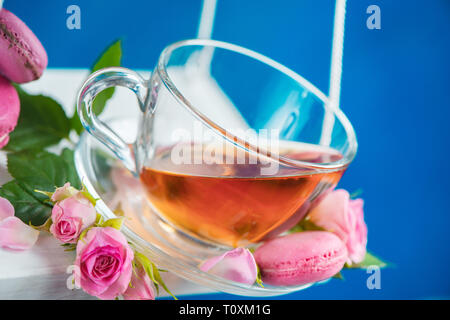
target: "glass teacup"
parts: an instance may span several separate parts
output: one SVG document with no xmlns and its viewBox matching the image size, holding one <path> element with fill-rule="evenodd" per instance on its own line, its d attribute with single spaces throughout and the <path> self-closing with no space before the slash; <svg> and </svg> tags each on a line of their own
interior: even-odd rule
<svg viewBox="0 0 450 320">
<path fill-rule="evenodd" d="M 86 130 L 112 150 L 128 169 L 141 180 L 154 211 L 177 230 L 197 239 L 232 246 L 243 246 L 275 236 L 289 229 L 304 217 L 313 202 L 326 191 L 334 188 L 345 170 L 356 154 L 357 144 L 354 130 L 345 115 L 339 110 L 331 107 L 326 96 L 310 83 L 293 71 L 258 53 L 232 44 L 211 40 L 197 40 L 178 41 L 164 49 L 149 80 L 142 79 L 136 72 L 123 68 L 106 68 L 92 74 L 81 88 L 78 99 L 78 112 Z M 142 114 L 138 124 L 139 129 L 135 144 L 129 145 L 93 114 L 92 101 L 99 92 L 111 86 L 124 86 L 135 92 Z"/>
</svg>

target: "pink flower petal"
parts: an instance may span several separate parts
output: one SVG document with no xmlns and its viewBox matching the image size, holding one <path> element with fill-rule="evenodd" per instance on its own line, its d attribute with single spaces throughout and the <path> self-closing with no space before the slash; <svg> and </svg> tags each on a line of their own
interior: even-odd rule
<svg viewBox="0 0 450 320">
<path fill-rule="evenodd" d="M 255 260 L 253 256 L 249 250 L 244 248 L 237 248 L 227 252 L 220 256 L 214 257 L 204 262 L 200 267 L 201 270 L 224 278 L 230 280 L 246 284 L 252 284 L 256 281 L 257 273 L 257 268 Z"/>
<path fill-rule="evenodd" d="M 152 282 L 146 272 L 141 267 L 139 270 L 132 274 L 131 283 L 132 287 L 128 287 L 126 291 L 123 295 L 124 300 L 155 300 L 155 293 L 153 287 Z"/>
<path fill-rule="evenodd" d="M 14 216 L 14 208 L 10 202 L 6 199 L 2 197 L 0 197 L 0 221 L 1 221 L 6 218 Z"/>
<path fill-rule="evenodd" d="M 9 134 L 4 134 L 4 135 L 0 137 L 0 149 L 7 145 L 10 139 Z"/>
<path fill-rule="evenodd" d="M 0 222 L 0 247 L 16 250 L 26 250 L 32 247 L 36 242 L 38 238 L 39 232 L 31 227 L 22 222 L 19 218 L 15 217 L 8 217 Z"/>
<path fill-rule="evenodd" d="M 357 263 L 361 263 L 364 259 L 366 254 L 367 240 L 367 232 L 368 234 L 367 226 L 364 220 L 364 213 L 363 209 L 364 201 L 361 199 L 357 199 L 353 200 L 350 200 L 349 206 L 349 210 L 352 212 L 351 216 L 353 217 L 352 224 L 354 232 L 350 234 L 349 241 L 349 258 L 352 262 Z"/>
<path fill-rule="evenodd" d="M 131 263 L 132 257 L 129 264 L 128 262 L 125 267 L 121 271 L 120 275 L 116 281 L 109 286 L 107 288 L 104 292 L 98 295 L 98 298 L 105 300 L 111 300 L 124 293 L 127 289 L 131 280 L 132 274 L 132 267 Z M 129 259 L 127 256 L 126 258 L 128 261 Z"/>
</svg>

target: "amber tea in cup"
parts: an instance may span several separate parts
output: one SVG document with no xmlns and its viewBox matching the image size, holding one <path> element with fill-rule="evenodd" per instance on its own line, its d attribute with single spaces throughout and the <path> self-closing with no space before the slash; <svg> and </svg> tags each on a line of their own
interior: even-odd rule
<svg viewBox="0 0 450 320">
<path fill-rule="evenodd" d="M 343 173 L 344 169 L 321 173 L 308 169 L 280 167 L 276 176 L 261 176 L 261 164 L 238 164 L 237 160 L 228 165 L 224 163 L 207 165 L 183 164 L 174 165 L 167 151 L 154 158 L 150 167 L 143 167 L 140 177 L 151 203 L 172 225 L 183 226 L 185 231 L 225 244 L 236 247 L 261 241 L 275 230 L 284 230 L 303 217 L 311 201 L 326 189 L 335 186 Z M 297 160 L 317 163 L 340 160 L 343 156 L 332 149 L 298 143 L 294 144 L 296 148 L 283 150 L 282 156 Z"/>
</svg>

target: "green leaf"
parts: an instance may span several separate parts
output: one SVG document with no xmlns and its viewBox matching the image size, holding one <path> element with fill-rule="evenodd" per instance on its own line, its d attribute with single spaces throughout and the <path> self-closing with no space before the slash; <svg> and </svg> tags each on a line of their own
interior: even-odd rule
<svg viewBox="0 0 450 320">
<path fill-rule="evenodd" d="M 122 41 L 118 40 L 108 47 L 94 65 L 91 71 L 94 72 L 106 67 L 121 66 L 121 42 Z M 102 112 L 105 106 L 107 101 L 113 96 L 114 92 L 114 88 L 108 88 L 97 95 L 94 101 L 93 106 L 94 114 L 98 115 Z"/>
<path fill-rule="evenodd" d="M 97 226 L 97 227 L 102 225 L 104 221 L 104 219 L 102 215 L 98 213 L 97 213 L 96 217 L 95 226 Z"/>
<path fill-rule="evenodd" d="M 117 66 L 121 66 L 121 58 L 122 52 L 121 45 L 121 41 L 117 40 L 104 51 L 93 66 L 90 71 L 94 72 L 103 68 Z M 113 96 L 115 89 L 112 87 L 104 90 L 97 95 L 93 103 L 93 110 L 96 115 L 99 115 L 104 109 L 108 100 Z M 70 121 L 71 123 L 71 127 L 79 134 L 82 132 L 83 128 L 78 116 L 76 110 L 75 113 Z"/>
<path fill-rule="evenodd" d="M 341 272 L 339 272 L 332 277 L 340 280 L 344 280 L 344 278 Z"/>
<path fill-rule="evenodd" d="M 142 267 L 154 284 L 157 292 L 157 295 L 159 295 L 159 282 L 155 279 L 153 271 L 153 267 L 151 261 L 144 255 L 138 252 L 135 252 L 134 254 L 136 262 L 137 268 L 139 264 Z"/>
<path fill-rule="evenodd" d="M 121 217 L 125 216 L 125 214 L 123 210 L 121 202 L 119 202 L 115 209 L 113 211 L 116 216 Z"/>
<path fill-rule="evenodd" d="M 365 268 L 366 268 L 373 265 L 380 266 L 378 267 L 382 268 L 387 266 L 387 263 L 383 261 L 379 258 L 368 252 L 367 252 L 363 261 L 360 265 Z"/>
<path fill-rule="evenodd" d="M 353 199 L 354 199 L 360 196 L 363 192 L 364 191 L 360 188 L 358 189 L 352 193 L 350 194 L 350 198 Z"/>
<path fill-rule="evenodd" d="M 82 184 L 79 178 L 75 168 L 74 155 L 74 151 L 70 149 L 66 148 L 64 148 L 61 154 L 62 159 L 64 159 L 64 160 L 68 166 L 68 168 L 67 172 L 68 178 L 67 182 L 70 182 L 72 187 L 78 189 L 82 188 Z"/>
<path fill-rule="evenodd" d="M 77 134 L 81 134 L 84 128 L 83 125 L 82 125 L 76 110 L 75 111 L 75 112 L 71 119 L 70 120 L 70 126 Z"/>
<path fill-rule="evenodd" d="M 74 165 L 68 162 L 67 157 L 70 151 L 66 151 L 64 156 L 60 156 L 44 151 L 25 151 L 17 153 L 12 153 L 8 154 L 8 172 L 25 187 L 28 189 L 29 193 L 36 189 L 53 192 L 56 187 L 63 186 L 66 182 L 70 182 L 75 187 L 80 185 L 78 177 L 76 173 Z M 45 200 L 42 195 L 35 193 L 36 197 L 40 196 L 41 201 Z"/>
<path fill-rule="evenodd" d="M 305 231 L 326 231 L 323 228 L 318 226 L 308 219 L 308 217 L 299 222 L 299 223 L 289 230 L 288 233 L 302 232 Z"/>
<path fill-rule="evenodd" d="M 371 266 L 377 266 L 381 268 L 387 267 L 388 265 L 387 263 L 383 261 L 379 258 L 368 252 L 367 251 L 364 260 L 360 263 L 359 264 L 345 265 L 345 268 L 359 268 L 366 269 Z"/>
<path fill-rule="evenodd" d="M 155 264 L 150 261 L 146 256 L 138 252 L 135 252 L 135 258 L 137 262 L 138 263 L 142 266 L 145 271 L 154 284 L 158 295 L 159 293 L 159 285 L 161 285 L 167 293 L 171 295 L 175 300 L 178 300 L 170 291 L 164 282 L 161 276 L 160 275 L 159 271 Z"/>
<path fill-rule="evenodd" d="M 16 216 L 21 219 L 24 223 L 29 224 L 31 223 L 34 226 L 38 226 L 42 225 L 47 221 L 51 214 L 52 206 L 44 202 L 35 196 L 35 193 L 25 188 L 17 181 L 13 180 L 3 185 L 0 189 L 0 196 L 9 200 L 14 207 Z"/>
<path fill-rule="evenodd" d="M 150 263 L 152 264 L 154 279 L 156 279 L 157 283 L 159 283 L 169 295 L 170 295 L 176 300 L 178 300 L 171 292 L 166 285 L 163 280 L 160 274 L 158 269 L 154 263 Z"/>
<path fill-rule="evenodd" d="M 116 229 L 120 231 L 121 228 L 123 223 L 124 218 L 122 217 L 120 218 L 115 218 L 106 220 L 101 226 L 102 227 L 111 227 Z"/>
<path fill-rule="evenodd" d="M 95 207 L 97 202 L 99 199 L 94 198 L 88 191 L 84 184 L 82 184 L 81 194 L 88 199 L 91 204 Z"/>
<path fill-rule="evenodd" d="M 77 250 L 76 249 L 77 244 L 76 246 L 76 244 L 69 243 L 60 244 L 66 249 L 64 251 L 68 252 L 73 251 Z"/>
<path fill-rule="evenodd" d="M 37 226 L 35 226 L 30 223 L 29 224 L 30 226 L 39 231 L 45 231 L 50 232 L 50 228 L 52 224 L 53 223 L 51 218 L 48 218 L 44 224 Z"/>
<path fill-rule="evenodd" d="M 257 266 L 257 273 L 256 282 L 260 287 L 264 288 L 261 275 L 260 269 L 258 265 Z"/>
<path fill-rule="evenodd" d="M 87 227 L 89 228 L 84 229 L 81 233 L 78 239 L 78 241 L 83 241 L 84 239 L 84 238 L 88 232 L 92 227 Z"/>
<path fill-rule="evenodd" d="M 20 151 L 30 149 L 41 149 L 53 145 L 58 144 L 60 140 L 68 137 L 70 130 L 70 123 L 61 105 L 51 98 L 41 95 L 30 95 L 23 91 L 20 87 L 16 86 L 19 95 L 21 106 L 21 110 L 18 123 L 15 129 L 10 135 L 10 140 L 5 149 L 11 151 Z"/>
<path fill-rule="evenodd" d="M 46 196 L 50 199 L 54 193 L 55 192 L 49 192 L 36 189 L 35 188 L 34 192 L 42 194 Z"/>
</svg>

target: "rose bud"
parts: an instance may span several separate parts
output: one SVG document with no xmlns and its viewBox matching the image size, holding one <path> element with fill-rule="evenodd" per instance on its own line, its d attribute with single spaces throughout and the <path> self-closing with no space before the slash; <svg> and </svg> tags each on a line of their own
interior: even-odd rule
<svg viewBox="0 0 450 320">
<path fill-rule="evenodd" d="M 82 231 L 93 224 L 96 219 L 96 210 L 90 201 L 82 194 L 78 192 L 76 194 L 56 203 L 52 210 L 52 224 L 49 231 L 59 240 L 64 243 L 76 243 Z M 69 190 L 63 191 L 65 192 L 57 190 L 52 197 L 56 194 L 69 192 Z M 58 194 L 55 198 L 59 198 Z"/>
<path fill-rule="evenodd" d="M 353 263 L 359 263 L 363 261 L 366 253 L 367 237 L 367 227 L 364 220 L 363 203 L 362 199 L 351 200 L 349 194 L 346 190 L 340 189 L 332 192 L 325 196 L 309 213 L 308 218 L 316 225 L 328 231 L 335 233 L 346 245 L 348 253 L 348 258 L 347 262 L 350 266 Z"/>
<path fill-rule="evenodd" d="M 80 191 L 73 187 L 72 187 L 68 181 L 67 183 L 65 183 L 63 187 L 61 187 L 57 188 L 53 194 L 52 193 L 51 200 L 54 202 L 58 202 L 75 195 Z"/>
</svg>

